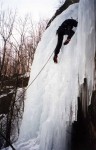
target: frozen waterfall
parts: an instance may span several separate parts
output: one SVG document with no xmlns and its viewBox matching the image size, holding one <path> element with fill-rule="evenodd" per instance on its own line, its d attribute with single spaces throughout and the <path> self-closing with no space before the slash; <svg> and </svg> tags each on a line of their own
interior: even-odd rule
<svg viewBox="0 0 96 150">
<path fill-rule="evenodd" d="M 24 113 L 19 139 L 17 143 L 15 144 L 16 150 L 70 150 L 70 141 L 71 123 L 76 119 L 77 115 L 77 99 L 79 91 L 79 84 L 82 84 L 85 77 L 87 77 L 88 81 L 89 95 L 94 87 L 93 83 L 94 77 L 94 67 L 95 45 L 95 17 L 94 0 L 82 0 L 77 4 L 73 4 L 53 21 L 50 26 L 45 32 L 40 42 L 36 51 L 34 61 L 32 66 L 30 79 L 29 84 L 30 86 L 27 91 L 26 95 L 25 108 Z M 45 64 L 55 48 L 57 40 L 56 31 L 63 21 L 71 17 L 78 20 L 78 27 L 75 34 L 67 46 L 62 45 L 61 52 L 59 53 L 58 64 L 54 64 L 53 59 L 53 55 L 51 58 L 36 80 L 35 80 L 31 86 L 30 84 L 34 79 Z"/>
</svg>

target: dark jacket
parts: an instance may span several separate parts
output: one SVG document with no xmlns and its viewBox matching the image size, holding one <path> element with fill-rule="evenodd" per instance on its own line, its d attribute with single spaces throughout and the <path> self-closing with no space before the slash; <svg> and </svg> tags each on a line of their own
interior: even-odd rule
<svg viewBox="0 0 96 150">
<path fill-rule="evenodd" d="M 61 25 L 61 27 L 60 25 L 57 31 L 57 34 L 61 34 L 65 35 L 65 32 L 68 31 L 72 30 L 73 27 L 77 27 L 78 22 L 76 20 L 72 19 L 68 19 L 64 21 Z"/>
</svg>

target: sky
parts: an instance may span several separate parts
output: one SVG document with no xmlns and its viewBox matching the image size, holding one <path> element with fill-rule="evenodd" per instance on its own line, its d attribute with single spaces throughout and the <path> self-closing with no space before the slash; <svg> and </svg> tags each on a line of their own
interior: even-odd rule
<svg viewBox="0 0 96 150">
<path fill-rule="evenodd" d="M 58 5 L 60 1 L 61 0 L 0 0 L 0 3 L 2 3 L 4 9 L 7 9 L 8 8 L 13 10 L 16 9 L 18 13 L 18 15 L 22 17 L 23 16 L 26 14 L 31 14 L 34 21 L 38 21 L 43 18 L 46 19 L 50 18 L 49 19 L 53 16 L 55 12 L 58 7 Z"/>
</svg>

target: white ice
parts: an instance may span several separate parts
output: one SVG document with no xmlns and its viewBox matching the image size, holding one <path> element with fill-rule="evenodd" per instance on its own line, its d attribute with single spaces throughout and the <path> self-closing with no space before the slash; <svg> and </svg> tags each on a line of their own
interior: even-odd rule
<svg viewBox="0 0 96 150">
<path fill-rule="evenodd" d="M 23 119 L 21 127 L 21 130 L 18 142 L 15 144 L 16 150 L 70 150 L 70 137 L 67 133 L 71 131 L 71 123 L 76 119 L 77 113 L 76 115 L 77 109 L 77 98 L 79 91 L 79 85 L 82 84 L 85 77 L 88 79 L 88 84 L 89 92 L 90 96 L 94 87 L 94 66 L 95 46 L 96 48 L 95 41 L 95 16 L 94 12 L 95 12 L 94 0 L 80 0 L 79 6 L 78 4 L 72 5 L 52 22 L 50 26 L 45 32 L 37 48 L 33 64 L 31 70 L 29 85 L 26 95 L 25 107 Z M 55 48 L 57 41 L 56 31 L 63 21 L 71 17 L 78 20 L 78 27 L 75 34 L 67 46 L 62 45 L 61 51 L 60 51 L 58 60 L 58 64 L 54 64 L 53 59 L 53 54 L 45 67 L 35 81 L 30 85 L 34 79 L 45 64 L 50 56 L 53 52 Z"/>
</svg>

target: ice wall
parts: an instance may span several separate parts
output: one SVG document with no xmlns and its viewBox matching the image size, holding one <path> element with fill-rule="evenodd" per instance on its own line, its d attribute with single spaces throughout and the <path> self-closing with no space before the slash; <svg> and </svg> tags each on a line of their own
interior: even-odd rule
<svg viewBox="0 0 96 150">
<path fill-rule="evenodd" d="M 56 31 L 63 21 L 67 19 L 72 17 L 76 20 L 78 16 L 78 28 L 75 34 L 67 46 L 62 45 L 61 52 L 59 53 L 58 64 L 54 64 L 52 56 L 45 67 L 42 71 L 38 77 L 28 89 L 26 95 L 25 108 L 24 113 L 19 140 L 15 146 L 17 150 L 70 150 L 70 137 L 69 133 L 71 132 L 71 126 L 72 121 L 76 119 L 77 103 L 77 98 L 79 91 L 79 84 L 82 84 L 85 77 L 88 79 L 88 85 L 90 96 L 92 90 L 94 86 L 94 66 L 95 44 L 95 19 L 94 0 L 81 0 L 79 4 L 79 9 L 77 3 L 71 6 L 54 20 L 44 34 L 41 41 L 38 46 L 35 56 L 31 71 L 31 74 L 29 84 L 30 85 L 31 83 L 45 64 L 50 56 L 53 52 L 55 48 L 57 41 Z"/>
<path fill-rule="evenodd" d="M 81 0 L 80 2 L 79 9 L 78 14 L 79 12 L 79 22 L 78 29 L 77 40 L 78 38 L 77 45 L 78 51 L 78 55 L 79 61 L 78 59 L 79 65 L 78 71 L 79 73 L 80 85 L 83 81 L 83 79 L 85 76 L 88 80 L 88 87 L 91 97 L 92 89 L 93 91 L 94 81 L 94 65 L 95 49 L 96 46 L 95 41 L 95 16 L 96 12 L 95 7 L 95 0 L 89 1 L 91 0 Z"/>
</svg>

